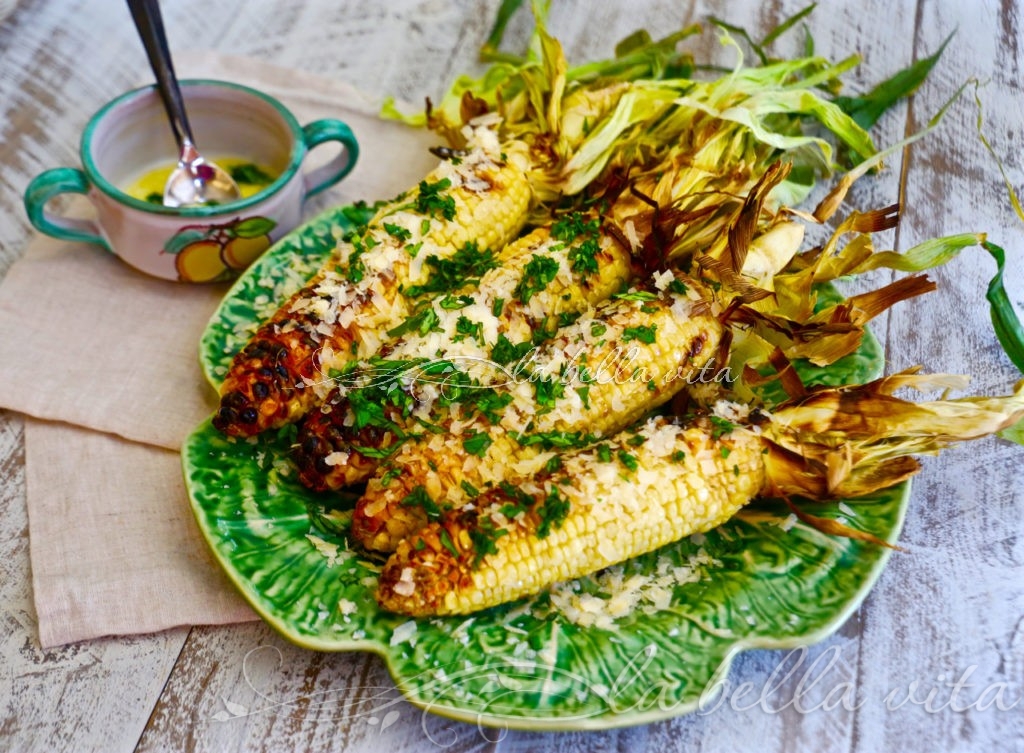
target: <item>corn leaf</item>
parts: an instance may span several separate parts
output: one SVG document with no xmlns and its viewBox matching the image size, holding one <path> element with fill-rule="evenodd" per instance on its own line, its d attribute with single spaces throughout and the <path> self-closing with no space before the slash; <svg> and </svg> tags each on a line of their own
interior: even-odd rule
<svg viewBox="0 0 1024 753">
<path fill-rule="evenodd" d="M 711 16 L 708 20 L 716 26 L 725 31 L 740 37 L 746 42 L 760 61 L 763 66 L 769 64 L 769 59 L 767 54 L 761 45 L 754 41 L 746 29 L 737 25 L 727 22 L 723 19 Z"/>
<path fill-rule="evenodd" d="M 687 78 L 692 75 L 695 67 L 689 54 L 677 52 L 676 47 L 679 42 L 702 31 L 700 24 L 693 24 L 654 42 L 646 30 L 635 32 L 619 42 L 616 47 L 614 59 L 578 65 L 568 70 L 567 79 L 572 82 L 584 82 L 602 78 L 623 80 Z"/>
<path fill-rule="evenodd" d="M 997 266 L 997 272 L 990 282 L 986 296 L 991 306 L 991 316 L 997 337 L 1011 361 L 1024 373 L 1024 331 L 1004 285 L 1005 253 L 1001 247 L 986 241 L 982 245 L 995 259 Z M 1011 204 L 1018 218 L 1024 221 L 1024 210 L 1002 161 L 984 134 L 983 127 L 983 110 L 976 82 L 975 89 L 975 99 L 978 112 L 976 127 L 982 144 L 995 160 L 1006 187 Z M 1018 441 L 1024 430 L 1014 426 L 1016 430 L 1014 441 Z"/>
<path fill-rule="evenodd" d="M 1008 441 L 1010 441 L 1020 445 L 1024 445 L 1024 421 L 1021 421 L 1016 424 L 998 433 L 998 436 Z"/>
<path fill-rule="evenodd" d="M 799 11 L 767 33 L 762 40 L 761 46 L 766 47 L 775 41 L 775 40 L 813 12 L 818 3 L 813 3 Z"/>
<path fill-rule="evenodd" d="M 998 340 L 1013 363 L 1024 373 L 1024 331 L 1003 283 L 1005 264 L 1005 251 L 993 243 L 986 241 L 982 245 L 994 258 L 997 265 L 997 272 L 990 282 L 986 295 L 991 307 L 991 317 Z"/>
<path fill-rule="evenodd" d="M 493 62 L 506 58 L 498 51 L 503 39 L 505 30 L 510 19 L 522 5 L 523 0 L 502 0 L 496 14 L 495 20 L 487 39 L 480 51 L 481 60 L 487 62 Z"/>
<path fill-rule="evenodd" d="M 886 268 L 906 272 L 920 272 L 940 266 L 955 258 L 965 248 L 984 244 L 986 240 L 983 234 L 967 233 L 927 240 L 902 253 L 891 251 L 877 252 L 868 257 L 852 271 L 856 274 L 880 268 Z"/>
<path fill-rule="evenodd" d="M 810 14 L 816 7 L 816 3 L 812 3 L 767 32 L 760 42 L 755 41 L 748 31 L 742 27 L 728 22 L 723 19 L 713 16 L 708 19 L 711 23 L 723 30 L 741 37 L 748 45 L 763 65 L 767 65 L 771 60 L 766 48 L 777 39 Z"/>
<path fill-rule="evenodd" d="M 900 100 L 913 94 L 929 74 L 942 55 L 953 35 L 950 35 L 933 55 L 916 62 L 875 86 L 871 91 L 863 95 L 854 97 L 837 96 L 833 101 L 847 113 L 859 125 L 866 130 L 870 129 L 888 109 Z"/>
</svg>

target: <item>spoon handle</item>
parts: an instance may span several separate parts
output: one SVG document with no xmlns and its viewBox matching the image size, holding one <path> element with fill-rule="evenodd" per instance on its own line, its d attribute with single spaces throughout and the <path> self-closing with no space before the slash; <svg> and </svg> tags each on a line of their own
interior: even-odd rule
<svg viewBox="0 0 1024 753">
<path fill-rule="evenodd" d="M 174 135 L 179 147 L 194 143 L 190 126 L 185 111 L 183 100 L 174 70 L 164 28 L 158 0 L 127 0 L 130 10 L 156 79 L 161 97 L 169 118 Z"/>
</svg>

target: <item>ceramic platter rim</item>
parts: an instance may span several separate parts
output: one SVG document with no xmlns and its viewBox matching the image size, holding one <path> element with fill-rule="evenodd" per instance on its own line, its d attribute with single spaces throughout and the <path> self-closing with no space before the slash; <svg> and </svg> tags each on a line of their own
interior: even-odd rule
<svg viewBox="0 0 1024 753">
<path fill-rule="evenodd" d="M 577 627 L 549 603 L 542 609 L 533 601 L 487 611 L 477 617 L 418 622 L 412 641 L 395 642 L 395 628 L 409 620 L 377 611 L 376 604 L 337 596 L 370 593 L 361 583 L 369 577 L 357 555 L 349 555 L 336 570 L 302 533 L 335 540 L 310 518 L 325 503 L 282 475 L 268 483 L 263 476 L 266 449 L 257 443 L 225 439 L 206 420 L 187 439 L 181 453 L 189 498 L 198 525 L 219 564 L 256 612 L 287 640 L 310 650 L 370 652 L 382 657 L 398 689 L 414 706 L 450 719 L 499 728 L 529 730 L 600 730 L 659 721 L 697 710 L 712 678 L 725 678 L 736 655 L 749 649 L 790 649 L 819 642 L 837 630 L 859 606 L 886 565 L 890 550 L 860 542 L 830 539 L 799 524 L 785 527 L 780 506 L 755 506 L 701 540 L 688 540 L 637 560 L 635 571 L 644 575 L 670 559 L 669 567 L 686 567 L 708 554 L 715 564 L 696 579 L 675 588 L 669 608 L 632 616 L 607 628 Z M 202 366 L 211 384 L 218 385 L 228 359 L 249 334 L 242 324 L 264 316 L 316 269 L 339 235 L 367 217 L 365 207 L 332 208 L 281 239 L 234 284 L 208 325 L 200 344 Z M 620 649 L 641 647 L 659 674 L 653 683 L 671 695 L 672 704 L 620 709 L 607 696 L 607 683 L 616 684 L 615 668 L 630 668 L 633 658 L 617 656 Z M 908 482 L 867 503 L 853 502 L 817 514 L 839 516 L 891 542 L 898 538 L 909 502 Z M 851 366 L 841 368 L 835 379 L 854 372 L 859 380 L 878 376 L 883 365 L 877 341 L 869 335 Z M 466 672 L 447 679 L 445 667 L 433 668 L 416 652 L 455 650 Z M 664 622 L 688 639 L 710 641 L 713 651 L 685 641 L 662 650 Z M 808 603 L 801 583 L 812 583 L 836 601 L 823 608 Z M 315 610 L 303 601 L 315 588 L 332 596 Z M 557 647 L 547 662 L 520 657 L 545 657 L 544 632 Z M 767 633 L 753 631 L 762 610 L 768 617 Z M 343 616 L 335 606 L 356 603 L 357 612 Z M 707 662 L 686 676 L 686 659 Z M 543 686 L 529 670 L 547 670 Z M 290 280 L 268 297 L 268 288 L 286 278 Z M 818 562 L 814 551 L 827 552 L 833 560 Z M 282 582 L 300 577 L 309 578 L 306 586 Z M 515 643 L 491 645 L 499 634 Z M 462 629 L 463 649 L 451 647 Z M 764 600 L 777 607 L 763 611 Z"/>
</svg>

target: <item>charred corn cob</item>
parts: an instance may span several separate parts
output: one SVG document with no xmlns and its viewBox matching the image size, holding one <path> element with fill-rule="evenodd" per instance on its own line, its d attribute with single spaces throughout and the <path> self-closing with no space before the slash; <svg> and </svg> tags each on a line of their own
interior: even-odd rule
<svg viewBox="0 0 1024 753">
<path fill-rule="evenodd" d="M 682 428 L 660 419 L 635 432 L 627 431 L 591 448 L 563 455 L 561 469 L 515 487 L 507 484 L 482 494 L 473 508 L 438 519 L 400 543 L 380 575 L 378 600 L 385 609 L 415 616 L 465 614 L 541 591 L 556 582 L 575 578 L 660 547 L 689 534 L 706 531 L 730 518 L 762 488 L 765 477 L 759 437 L 749 430 L 738 430 L 714 440 L 710 426 Z"/>
<path fill-rule="evenodd" d="M 630 276 L 630 252 L 614 236 L 602 231 L 598 216 L 573 211 L 553 224 L 536 229 L 508 246 L 502 253 L 501 263 L 486 272 L 475 289 L 464 289 L 436 298 L 423 306 L 403 329 L 413 329 L 384 346 L 381 352 L 394 375 L 404 360 L 414 365 L 425 357 L 448 360 L 468 372 L 483 371 L 485 378 L 495 370 L 489 364 L 505 365 L 532 342 L 537 342 L 560 323 L 619 291 Z M 335 389 L 318 410 L 311 411 L 301 422 L 294 454 L 303 483 L 316 490 L 335 489 L 365 480 L 377 469 L 381 456 L 414 430 L 413 417 L 390 390 L 408 389 L 407 384 L 381 385 L 381 381 L 396 380 L 391 374 L 372 376 L 374 390 L 391 396 L 381 421 L 365 422 L 357 415 L 362 394 L 348 399 L 346 385 Z"/>
<path fill-rule="evenodd" d="M 398 546 L 381 573 L 377 598 L 385 609 L 415 616 L 464 614 L 538 592 L 558 581 L 584 575 L 721 524 L 755 496 L 802 494 L 818 499 L 867 494 L 905 479 L 919 468 L 911 453 L 936 452 L 954 442 L 981 437 L 1012 425 L 1024 418 L 1024 380 L 1013 395 L 1000 398 L 971 398 L 915 404 L 893 397 L 891 391 L 904 386 L 935 385 L 932 379 L 902 373 L 864 386 L 822 390 L 773 413 L 748 416 L 748 425 L 737 425 L 724 416 L 703 418 L 683 428 L 664 418 L 649 419 L 637 431 L 626 431 L 591 448 L 565 454 L 558 469 L 516 487 L 508 484 L 482 494 L 472 509 L 434 512 L 432 521 Z M 830 521 L 829 531 L 887 543 Z M 744 406 L 728 406 L 719 413 L 742 416 Z"/>
<path fill-rule="evenodd" d="M 388 552 L 425 523 L 436 499 L 457 507 L 471 501 L 476 491 L 531 477 L 553 458 L 552 450 L 583 445 L 626 427 L 682 390 L 712 357 L 722 334 L 722 326 L 711 312 L 712 306 L 693 283 L 668 273 L 657 281 L 664 290 L 635 288 L 598 308 L 595 317 L 571 324 L 530 357 L 529 370 L 511 378 L 504 392 L 507 405 L 497 420 L 483 412 L 461 418 L 449 415 L 436 420 L 442 430 L 405 443 L 369 482 L 353 516 L 353 536 L 367 548 Z"/>
<path fill-rule="evenodd" d="M 504 366 L 533 341 L 537 342 L 550 325 L 606 298 L 628 274 L 628 257 L 643 266 L 654 263 L 691 234 L 689 213 L 651 208 L 650 199 L 624 190 L 624 185 L 613 180 L 599 183 L 608 203 L 603 224 L 594 215 L 574 212 L 510 245 L 505 265 L 486 274 L 474 296 L 446 296 L 415 316 L 416 325 L 434 331 L 388 344 L 381 355 L 390 360 L 421 357 L 450 358 L 463 364 L 493 362 Z M 340 390 L 324 401 L 321 411 L 312 413 L 303 423 L 294 455 L 304 484 L 316 490 L 335 489 L 365 480 L 410 432 L 404 426 L 410 419 L 406 403 L 392 404 L 385 397 L 385 416 L 375 422 L 360 421 L 350 400 Z M 668 202 L 685 199 L 692 179 L 688 168 L 671 167 L 660 174 L 657 195 Z M 727 227 L 738 220 L 725 212 L 699 225 L 705 233 L 709 221 L 725 237 Z M 754 187 L 757 193 L 768 191 L 786 171 L 772 170 L 771 177 Z M 761 223 L 759 201 L 745 213 L 751 228 Z M 442 309 L 461 306 L 460 300 L 467 302 L 467 313 L 447 314 Z M 523 292 L 538 289 L 526 302 Z"/>
<path fill-rule="evenodd" d="M 474 147 L 457 160 L 443 162 L 413 190 L 381 208 L 366 228 L 340 241 L 336 256 L 265 324 L 235 358 L 221 389 L 221 404 L 213 425 L 229 435 L 248 436 L 295 421 L 329 390 L 328 372 L 358 355 L 373 355 L 386 337 L 386 331 L 407 318 L 411 311 L 410 289 L 437 286 L 451 279 L 433 279 L 451 267 L 471 275 L 477 264 L 486 263 L 522 228 L 532 193 L 522 167 L 506 155 L 492 130 L 482 125 L 473 131 Z"/>
</svg>

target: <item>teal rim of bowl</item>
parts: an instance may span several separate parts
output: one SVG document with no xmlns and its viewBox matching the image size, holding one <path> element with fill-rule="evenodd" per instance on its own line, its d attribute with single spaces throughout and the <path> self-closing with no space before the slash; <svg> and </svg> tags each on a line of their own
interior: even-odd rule
<svg viewBox="0 0 1024 753">
<path fill-rule="evenodd" d="M 179 82 L 183 89 L 196 86 L 209 86 L 217 88 L 233 89 L 261 99 L 275 109 L 292 131 L 293 143 L 288 165 L 274 181 L 253 195 L 228 204 L 174 208 L 155 204 L 131 196 L 120 189 L 103 176 L 95 165 L 88 148 L 98 124 L 113 109 L 136 97 L 156 90 L 156 85 L 150 85 L 126 92 L 105 105 L 91 117 L 83 132 L 80 150 L 83 167 L 93 185 L 98 189 L 123 205 L 144 212 L 172 217 L 209 217 L 232 214 L 261 203 L 284 187 L 292 178 L 301 165 L 305 155 L 305 148 L 301 127 L 293 114 L 274 98 L 255 89 L 240 84 L 210 79 L 184 79 Z"/>
</svg>

